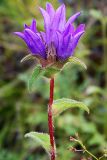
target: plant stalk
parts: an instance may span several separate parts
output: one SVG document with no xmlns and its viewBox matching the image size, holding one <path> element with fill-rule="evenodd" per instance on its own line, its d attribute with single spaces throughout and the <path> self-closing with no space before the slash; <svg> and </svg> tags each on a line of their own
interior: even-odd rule
<svg viewBox="0 0 107 160">
<path fill-rule="evenodd" d="M 55 146 L 54 131 L 53 119 L 52 112 L 52 108 L 54 93 L 54 78 L 51 78 L 50 81 L 50 95 L 48 109 L 48 121 L 49 133 L 50 137 L 51 151 L 50 152 L 51 156 L 51 160 L 55 160 L 56 155 L 55 150 Z"/>
</svg>

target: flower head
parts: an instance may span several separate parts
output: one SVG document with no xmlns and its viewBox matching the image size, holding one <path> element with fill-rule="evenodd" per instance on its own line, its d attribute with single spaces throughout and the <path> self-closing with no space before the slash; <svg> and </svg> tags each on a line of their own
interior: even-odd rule
<svg viewBox="0 0 107 160">
<path fill-rule="evenodd" d="M 42 8 L 40 8 L 40 10 L 44 19 L 44 32 L 40 31 L 40 33 L 37 29 L 36 24 L 36 20 L 33 19 L 32 22 L 31 26 L 24 25 L 24 31 L 22 32 L 15 32 L 16 36 L 17 35 L 24 40 L 31 52 L 31 54 L 39 59 L 41 64 L 45 67 L 48 65 L 52 65 L 56 63 L 57 62 L 65 61 L 71 56 L 72 56 L 80 38 L 84 32 L 85 25 L 84 24 L 80 24 L 76 29 L 74 28 L 73 23 L 80 15 L 80 12 L 77 13 L 72 16 L 66 22 L 66 9 L 64 4 L 63 4 L 55 11 L 53 7 L 50 3 L 47 3 L 46 6 L 46 10 L 45 10 Z"/>
</svg>

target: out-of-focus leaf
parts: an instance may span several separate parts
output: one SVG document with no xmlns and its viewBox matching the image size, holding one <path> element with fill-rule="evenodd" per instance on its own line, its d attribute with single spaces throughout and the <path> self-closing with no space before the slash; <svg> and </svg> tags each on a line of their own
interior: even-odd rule
<svg viewBox="0 0 107 160">
<path fill-rule="evenodd" d="M 91 9 L 93 10 L 90 10 L 90 15 L 94 17 L 95 19 L 99 19 L 99 20 L 103 18 L 103 16 L 101 12 L 101 11 L 95 9 Z"/>
<path fill-rule="evenodd" d="M 45 149 L 48 154 L 50 153 L 50 140 L 49 135 L 45 133 L 31 132 L 26 134 L 25 133 L 25 137 L 31 138 L 34 142 L 35 140 L 37 144 L 38 142 L 38 145 L 40 145 Z"/>
<path fill-rule="evenodd" d="M 89 110 L 87 106 L 83 103 L 75 100 L 64 98 L 56 100 L 55 100 L 53 104 L 53 116 L 57 116 L 63 112 L 64 111 L 68 109 L 78 107 L 88 112 L 89 114 Z"/>
<path fill-rule="evenodd" d="M 91 86 L 87 88 L 86 92 L 88 95 L 95 94 L 102 94 L 103 93 L 101 88 L 97 86 Z"/>
<path fill-rule="evenodd" d="M 89 140 L 89 144 L 92 145 L 98 144 L 96 145 L 100 144 L 99 145 L 103 143 L 104 145 L 105 141 L 104 137 L 100 134 L 96 132 L 96 134 L 94 134 L 94 136 Z"/>
<path fill-rule="evenodd" d="M 0 88 L 0 98 L 7 97 L 14 93 L 15 90 L 13 89 L 19 82 L 17 79 L 13 81 L 8 84 L 3 86 L 3 87 Z"/>
<path fill-rule="evenodd" d="M 68 60 L 68 62 L 79 65 L 86 69 L 87 69 L 87 67 L 84 62 L 79 59 L 76 57 L 70 57 Z"/>
</svg>

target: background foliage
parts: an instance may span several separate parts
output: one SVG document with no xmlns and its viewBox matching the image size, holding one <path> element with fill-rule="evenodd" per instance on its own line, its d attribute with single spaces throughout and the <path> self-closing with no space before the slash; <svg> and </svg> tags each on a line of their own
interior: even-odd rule
<svg viewBox="0 0 107 160">
<path fill-rule="evenodd" d="M 82 10 L 82 16 L 76 21 L 79 22 L 86 23 L 86 32 L 79 45 L 76 51 L 76 56 L 82 59 L 86 64 L 89 70 L 85 71 L 80 67 L 72 65 L 64 69 L 60 74 L 56 76 L 55 89 L 55 99 L 65 97 L 82 101 L 86 103 L 90 109 L 90 115 L 78 109 L 69 110 L 59 116 L 60 117 L 55 118 L 55 133 L 58 156 L 58 160 L 69 160 L 73 157 L 74 160 L 85 158 L 88 156 L 80 152 L 76 153 L 73 153 L 68 149 L 75 144 L 69 141 L 69 137 L 78 133 L 83 142 L 90 151 L 97 156 L 101 156 L 105 150 L 106 152 L 107 142 L 107 2 L 104 0 L 62 0 L 56 1 L 58 0 L 51 1 L 56 8 L 63 1 L 67 7 L 67 17 L 77 11 Z M 48 80 L 43 78 L 38 79 L 35 83 L 33 92 L 29 93 L 27 89 L 27 80 L 29 76 L 29 69 L 35 65 L 34 61 L 26 62 L 21 65 L 20 61 L 28 52 L 23 42 L 11 33 L 15 31 L 22 31 L 24 23 L 30 24 L 33 17 L 37 19 L 38 29 L 43 29 L 43 21 L 38 9 L 39 5 L 43 7 L 45 6 L 46 1 L 38 0 L 9 0 L 11 1 L 4 0 L 0 0 L 0 160 L 41 160 L 45 160 L 48 158 L 43 149 L 36 144 L 24 138 L 24 134 L 30 131 L 39 131 L 48 132 L 47 123 L 47 106 L 49 94 L 49 85 Z M 79 148 L 78 144 L 76 147 Z"/>
</svg>

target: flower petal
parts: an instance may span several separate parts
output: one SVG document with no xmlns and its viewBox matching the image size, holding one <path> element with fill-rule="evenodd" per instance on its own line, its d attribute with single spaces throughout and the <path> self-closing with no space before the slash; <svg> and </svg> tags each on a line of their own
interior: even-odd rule
<svg viewBox="0 0 107 160">
<path fill-rule="evenodd" d="M 30 27 L 26 24 L 24 24 L 24 28 L 26 29 L 30 29 L 34 32 L 36 33 L 37 31 L 36 24 L 36 20 L 34 19 L 33 18 L 32 23 Z"/>
<path fill-rule="evenodd" d="M 24 32 L 26 37 L 28 37 L 29 43 L 29 45 L 33 44 L 32 45 L 38 52 L 43 58 L 46 58 L 45 49 L 45 47 L 42 41 L 38 35 L 33 32 L 29 29 L 25 29 L 25 31 Z"/>
<path fill-rule="evenodd" d="M 63 42 L 63 37 L 61 33 L 60 32 L 56 32 L 58 39 L 58 53 L 60 49 L 61 51 L 61 49 L 63 45 L 62 46 Z"/>
<path fill-rule="evenodd" d="M 58 32 L 57 31 L 58 43 L 57 54 L 57 58 L 60 60 L 62 60 L 65 53 L 65 48 L 63 47 L 65 47 L 63 43 L 64 43 L 64 38 L 62 34 Z"/>
<path fill-rule="evenodd" d="M 50 24 L 51 26 L 50 18 L 49 14 L 42 8 L 40 8 L 40 10 L 44 18 L 44 25 L 46 33 L 47 41 L 48 44 L 50 40 Z"/>
<path fill-rule="evenodd" d="M 68 35 L 64 37 L 64 44 L 63 44 L 65 47 L 65 51 L 67 49 L 70 42 L 72 36 L 70 35 L 72 34 L 68 34 Z"/>
<path fill-rule="evenodd" d="M 66 27 L 70 24 L 71 24 L 80 16 L 81 12 L 79 12 L 75 14 L 69 18 L 65 26 Z"/>
<path fill-rule="evenodd" d="M 31 30 L 36 33 L 37 31 L 36 24 L 36 20 L 34 19 L 33 18 L 32 23 L 30 27 Z"/>
<path fill-rule="evenodd" d="M 34 54 L 38 54 L 39 51 L 38 50 L 34 44 L 34 43 L 31 42 L 33 41 L 30 41 L 28 36 L 23 33 L 19 32 L 14 32 L 14 34 L 23 39 L 32 53 L 32 54 L 36 55 Z"/>
<path fill-rule="evenodd" d="M 24 33 L 20 32 L 15 32 L 13 33 L 22 39 L 25 40 L 26 39 Z"/>
<path fill-rule="evenodd" d="M 77 34 L 74 38 L 71 36 L 66 37 L 65 42 L 63 44 L 63 49 L 60 49 L 58 53 L 58 58 L 61 60 L 65 60 L 71 56 L 73 55 L 74 50 L 76 47 L 80 38 L 84 32 L 81 32 Z"/>
<path fill-rule="evenodd" d="M 68 35 L 69 34 L 73 34 L 74 30 L 74 26 L 71 24 L 69 24 L 67 28 L 65 28 L 64 32 L 64 36 Z"/>
<path fill-rule="evenodd" d="M 27 24 L 24 24 L 24 27 L 25 29 L 30 28 Z"/>
<path fill-rule="evenodd" d="M 53 20 L 55 13 L 55 11 L 52 5 L 52 4 L 47 2 L 46 5 L 46 10 L 49 15 L 51 19 L 51 22 Z"/>
<path fill-rule="evenodd" d="M 70 41 L 72 37 L 70 34 L 64 37 L 62 34 L 58 34 L 59 42 L 59 44 L 57 52 L 57 56 L 59 60 L 66 60 L 70 55 L 71 54 L 67 52 L 67 49 L 69 45 Z M 60 41 L 61 39 L 61 43 L 60 45 Z"/>
<path fill-rule="evenodd" d="M 56 11 L 54 19 L 52 25 L 52 29 L 57 30 L 58 30 L 62 31 L 64 28 L 66 22 L 65 9 L 65 5 L 64 4 L 60 6 Z"/>
<path fill-rule="evenodd" d="M 44 42 L 45 45 L 46 43 L 46 33 L 41 31 L 40 34 L 41 37 L 43 42 Z"/>
<path fill-rule="evenodd" d="M 74 36 L 71 42 L 70 41 L 67 51 L 69 53 L 73 53 L 73 52 L 76 47 L 81 36 L 83 35 L 84 31 L 80 32 L 79 33 L 75 35 L 75 38 Z"/>
<path fill-rule="evenodd" d="M 76 34 L 85 30 L 85 24 L 80 24 L 76 29 L 74 33 L 75 36 Z"/>
<path fill-rule="evenodd" d="M 58 37 L 56 32 L 55 32 L 52 37 L 51 41 L 54 43 L 54 44 L 57 51 L 58 45 Z"/>
</svg>

